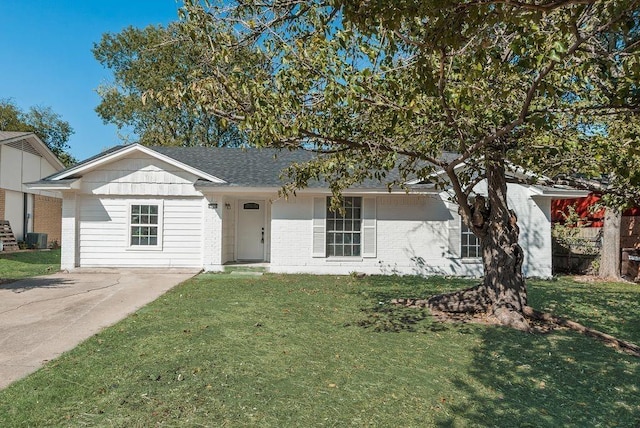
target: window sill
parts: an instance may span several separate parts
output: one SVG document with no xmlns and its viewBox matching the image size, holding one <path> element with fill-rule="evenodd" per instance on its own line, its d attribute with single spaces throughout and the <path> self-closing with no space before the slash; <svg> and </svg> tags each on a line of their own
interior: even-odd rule
<svg viewBox="0 0 640 428">
<path fill-rule="evenodd" d="M 130 246 L 126 248 L 126 251 L 140 251 L 144 252 L 149 251 L 162 251 L 163 248 L 160 246 Z"/>
<path fill-rule="evenodd" d="M 362 262 L 363 260 L 364 259 L 360 256 L 340 256 L 336 257 L 330 256 L 332 257 L 327 257 L 325 261 L 328 262 Z"/>
<path fill-rule="evenodd" d="M 480 258 L 461 258 L 461 263 L 464 264 L 482 264 L 482 259 Z"/>
</svg>

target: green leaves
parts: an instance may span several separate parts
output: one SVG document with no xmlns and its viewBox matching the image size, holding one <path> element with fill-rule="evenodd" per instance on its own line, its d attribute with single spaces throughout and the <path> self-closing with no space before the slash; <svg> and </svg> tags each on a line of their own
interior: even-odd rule
<svg viewBox="0 0 640 428">
<path fill-rule="evenodd" d="M 96 59 L 113 71 L 114 81 L 97 89 L 102 99 L 96 110 L 105 122 L 115 124 L 121 129 L 131 129 L 141 144 L 154 145 L 210 145 L 214 146 L 237 145 L 242 144 L 242 137 L 235 126 L 222 125 L 218 119 L 210 114 L 204 106 L 208 100 L 204 93 L 218 92 L 217 86 L 207 79 L 199 80 L 203 93 L 188 100 L 186 88 L 194 81 L 213 73 L 203 56 L 204 46 L 197 44 L 198 35 L 195 29 L 182 23 L 173 23 L 165 27 L 152 25 L 142 29 L 130 27 L 117 34 L 104 34 L 100 42 L 94 45 L 93 52 Z M 167 97 L 154 97 L 162 91 L 173 92 L 184 98 L 180 105 L 170 103 Z M 242 69 L 229 57 L 225 64 L 233 63 L 233 72 L 238 72 Z"/>
<path fill-rule="evenodd" d="M 637 105 L 640 74 L 637 14 L 633 1 L 604 2 L 587 6 L 566 1 L 542 4 L 407 0 L 400 2 L 292 1 L 218 2 L 208 10 L 195 1 L 187 1 L 177 35 L 188 34 L 189 43 L 174 45 L 181 50 L 172 55 L 190 54 L 187 79 L 178 74 L 168 79 L 157 79 L 168 87 L 153 87 L 154 98 L 181 110 L 190 107 L 234 124 L 251 145 L 296 149 L 301 147 L 327 153 L 311 164 L 291 171 L 296 185 L 305 186 L 309 179 L 327 178 L 336 192 L 369 178 L 381 178 L 396 185 L 409 177 L 429 175 L 426 165 L 456 163 L 478 164 L 489 149 L 499 148 L 518 162 L 549 175 L 563 173 L 602 174 L 605 168 L 617 168 L 606 152 L 604 141 L 612 147 L 614 123 L 621 129 L 615 135 L 628 135 L 617 118 L 633 104 Z M 449 178 L 472 186 L 474 181 L 451 170 Z M 465 154 L 440 163 L 444 151 L 454 151 Z M 388 175 L 401 164 L 401 178 Z M 632 164 L 637 154 L 621 150 Z M 636 180 L 630 169 L 619 174 Z"/>
<path fill-rule="evenodd" d="M 74 132 L 71 125 L 49 107 L 33 106 L 26 113 L 9 99 L 0 99 L 0 130 L 11 131 L 15 131 L 34 132 L 48 147 L 59 159 L 64 165 L 69 166 L 76 162 L 76 159 L 68 153 L 69 147 L 67 143 L 70 137 Z"/>
</svg>

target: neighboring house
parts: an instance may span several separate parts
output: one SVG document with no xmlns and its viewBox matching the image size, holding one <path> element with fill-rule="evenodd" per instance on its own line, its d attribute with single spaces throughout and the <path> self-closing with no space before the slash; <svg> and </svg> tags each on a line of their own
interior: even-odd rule
<svg viewBox="0 0 640 428">
<path fill-rule="evenodd" d="M 587 197 L 555 200 L 552 204 L 552 223 L 564 223 L 569 211 L 571 206 L 581 221 L 580 227 L 595 230 L 590 234 L 596 236 L 604 224 L 605 210 L 600 204 L 600 196 L 590 193 Z M 640 207 L 632 207 L 623 211 L 621 222 L 621 248 L 640 248 Z"/>
<path fill-rule="evenodd" d="M 552 205 L 552 224 L 565 224 L 570 212 L 573 211 L 574 216 L 580 219 L 574 230 L 570 230 L 572 239 L 568 242 L 554 242 L 554 267 L 559 272 L 571 272 L 584 273 L 589 271 L 591 263 L 599 257 L 605 214 L 605 208 L 600 205 L 600 196 L 591 192 L 587 197 L 553 200 Z M 629 259 L 629 252 L 635 252 L 640 249 L 640 207 L 632 207 L 623 211 L 620 226 L 620 247 L 622 251 L 622 274 L 628 277 L 624 261 Z"/>
<path fill-rule="evenodd" d="M 24 240 L 27 233 L 32 232 L 47 233 L 49 242 L 61 241 L 61 223 L 62 201 L 60 193 L 43 190 L 30 190 L 24 183 L 41 179 L 64 169 L 64 166 L 40 139 L 34 133 L 0 131 L 0 220 L 8 220 L 17 240 Z"/>
<path fill-rule="evenodd" d="M 457 206 L 449 201 L 447 193 L 423 184 L 409 184 L 409 194 L 403 190 L 389 192 L 381 183 L 369 182 L 345 191 L 345 216 L 327 210 L 330 192 L 326 186 L 316 183 L 285 199 L 279 196 L 281 170 L 292 163 L 308 160 L 314 155 L 309 152 L 227 148 L 177 147 L 150 148 L 134 144 L 116 147 L 36 183 L 29 184 L 32 189 L 58 191 L 63 193 L 62 268 L 91 267 L 186 267 L 220 272 L 225 264 L 243 262 L 266 262 L 270 272 L 344 274 L 352 272 L 477 276 L 482 274 L 478 240 L 462 225 Z M 526 275 L 544 277 L 551 276 L 551 199 L 584 195 L 574 190 L 509 184 L 510 201 L 519 218 L 522 245 L 526 254 L 523 268 Z"/>
</svg>

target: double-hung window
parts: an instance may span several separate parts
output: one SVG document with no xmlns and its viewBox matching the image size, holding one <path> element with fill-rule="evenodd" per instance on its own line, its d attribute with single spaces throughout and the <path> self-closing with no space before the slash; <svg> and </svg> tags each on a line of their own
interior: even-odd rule
<svg viewBox="0 0 640 428">
<path fill-rule="evenodd" d="M 344 197 L 341 210 L 332 211 L 330 207 L 330 197 L 327 197 L 326 205 L 327 209 L 326 216 L 326 255 L 330 257 L 335 256 L 361 256 L 361 237 L 362 215 L 362 197 Z"/>
<path fill-rule="evenodd" d="M 130 205 L 129 240 L 130 247 L 143 248 L 158 248 L 161 244 L 161 232 L 162 220 L 161 205 L 157 203 L 147 203 L 141 204 L 135 203 Z"/>
<path fill-rule="evenodd" d="M 477 258 L 481 257 L 481 252 L 480 241 L 477 237 L 468 227 L 462 220 L 461 222 L 461 252 L 462 258 Z"/>
</svg>

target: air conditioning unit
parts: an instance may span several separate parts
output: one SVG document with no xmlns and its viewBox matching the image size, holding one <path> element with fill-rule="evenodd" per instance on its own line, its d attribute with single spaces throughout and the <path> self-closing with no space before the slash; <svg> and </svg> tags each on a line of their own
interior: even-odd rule
<svg viewBox="0 0 640 428">
<path fill-rule="evenodd" d="M 47 233 L 27 233 L 26 238 L 26 243 L 29 248 L 43 249 L 47 249 Z"/>
</svg>

